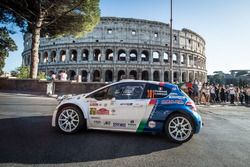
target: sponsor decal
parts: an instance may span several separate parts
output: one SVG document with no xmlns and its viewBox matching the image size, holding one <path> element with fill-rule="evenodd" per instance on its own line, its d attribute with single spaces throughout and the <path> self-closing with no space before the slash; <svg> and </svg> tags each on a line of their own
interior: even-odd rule
<svg viewBox="0 0 250 167">
<path fill-rule="evenodd" d="M 185 103 L 181 100 L 163 100 L 162 99 L 161 104 L 183 104 Z"/>
<path fill-rule="evenodd" d="M 105 121 L 104 124 L 104 126 L 110 126 L 111 124 L 111 122 L 109 121 Z"/>
<path fill-rule="evenodd" d="M 174 99 L 184 99 L 186 97 L 182 96 L 168 96 L 169 98 Z"/>
<path fill-rule="evenodd" d="M 95 112 L 97 113 L 95 114 L 100 115 L 109 115 L 109 110 L 108 110 L 105 108 L 101 108 Z"/>
<path fill-rule="evenodd" d="M 172 90 L 177 90 L 177 88 L 175 87 L 173 87 Z"/>
<path fill-rule="evenodd" d="M 155 128 L 156 126 L 156 122 L 152 121 L 150 121 L 149 120 L 148 125 L 150 128 Z"/>
<path fill-rule="evenodd" d="M 164 89 L 160 87 L 160 90 L 147 90 L 147 97 L 150 98 L 155 98 L 156 95 L 161 96 L 167 96 L 168 95 L 168 91 L 161 90 Z"/>
<path fill-rule="evenodd" d="M 134 104 L 132 103 L 120 103 L 120 105 L 125 105 L 130 106 Z"/>
<path fill-rule="evenodd" d="M 134 123 L 128 123 L 127 126 L 129 128 L 135 128 L 136 126 L 136 124 Z"/>
<path fill-rule="evenodd" d="M 126 127 L 126 123 L 113 123 L 113 127 L 120 127 L 125 128 Z"/>
<path fill-rule="evenodd" d="M 90 108 L 90 115 L 96 115 L 96 108 Z"/>
<path fill-rule="evenodd" d="M 97 120 L 94 120 L 94 124 L 98 124 L 96 125 L 101 124 L 101 121 Z"/>
<path fill-rule="evenodd" d="M 133 124 L 134 122 L 134 120 L 131 120 L 130 123 Z"/>
<path fill-rule="evenodd" d="M 91 119 L 102 119 L 99 117 L 93 117 L 95 116 L 91 117 Z"/>
</svg>

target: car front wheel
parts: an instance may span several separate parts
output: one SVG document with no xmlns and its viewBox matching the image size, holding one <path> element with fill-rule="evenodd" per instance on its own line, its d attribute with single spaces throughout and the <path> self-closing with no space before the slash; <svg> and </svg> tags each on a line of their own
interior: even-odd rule
<svg viewBox="0 0 250 167">
<path fill-rule="evenodd" d="M 192 138 L 194 131 L 193 124 L 190 118 L 187 116 L 183 114 L 175 114 L 171 116 L 167 119 L 165 126 L 165 132 L 168 138 L 172 141 L 178 143 L 182 143 L 186 142 Z"/>
<path fill-rule="evenodd" d="M 56 124 L 57 122 L 57 129 L 65 133 L 74 133 L 78 131 L 83 128 L 84 124 L 85 124 L 85 120 L 81 111 L 77 108 L 73 106 L 69 106 L 61 108 L 57 115 Z"/>
</svg>

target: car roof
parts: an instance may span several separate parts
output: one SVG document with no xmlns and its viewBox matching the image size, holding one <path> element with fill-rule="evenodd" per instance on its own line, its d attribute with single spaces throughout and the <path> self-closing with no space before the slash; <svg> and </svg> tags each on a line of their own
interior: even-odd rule
<svg viewBox="0 0 250 167">
<path fill-rule="evenodd" d="M 148 83 L 160 85 L 172 88 L 173 87 L 177 87 L 177 85 L 169 83 L 170 82 L 164 82 L 154 81 L 140 80 L 126 79 L 122 79 L 124 80 L 121 80 L 117 82 L 112 83 L 112 84 L 125 83 L 129 82 L 140 83 Z"/>
</svg>

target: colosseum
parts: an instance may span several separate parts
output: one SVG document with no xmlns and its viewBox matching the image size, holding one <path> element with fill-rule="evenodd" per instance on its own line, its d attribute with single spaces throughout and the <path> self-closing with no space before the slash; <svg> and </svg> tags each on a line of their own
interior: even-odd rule
<svg viewBox="0 0 250 167">
<path fill-rule="evenodd" d="M 57 74 L 64 70 L 68 75 L 68 80 L 74 80 L 77 78 L 83 82 L 114 82 L 119 80 L 123 77 L 132 77 L 136 79 L 162 81 L 166 82 L 170 80 L 170 64 L 169 59 L 170 47 L 170 31 L 169 24 L 153 21 L 138 19 L 110 17 L 102 17 L 99 23 L 92 32 L 88 33 L 85 37 L 79 38 L 74 38 L 70 36 L 53 39 L 47 37 L 41 38 L 39 53 L 39 71 L 43 71 L 49 75 L 53 72 Z M 197 79 L 203 82 L 206 81 L 207 72 L 206 69 L 205 40 L 198 34 L 188 29 L 183 28 L 182 30 L 173 30 L 173 77 L 175 81 L 183 82 Z M 22 54 L 23 65 L 30 65 L 31 61 L 30 55 L 31 53 L 31 34 L 26 34 L 24 38 L 24 50 Z"/>
</svg>

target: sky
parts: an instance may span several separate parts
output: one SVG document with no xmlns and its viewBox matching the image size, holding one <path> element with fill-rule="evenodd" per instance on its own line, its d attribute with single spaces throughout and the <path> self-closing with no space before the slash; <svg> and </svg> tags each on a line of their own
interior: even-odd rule
<svg viewBox="0 0 250 167">
<path fill-rule="evenodd" d="M 183 28 L 187 28 L 192 30 L 201 35 L 205 39 L 206 43 L 207 70 L 209 74 L 213 74 L 214 71 L 222 71 L 227 73 L 231 70 L 238 69 L 250 69 L 250 53 L 248 47 L 250 47 L 250 0 L 173 0 L 173 28 L 180 30 Z M 169 23 L 170 17 L 170 0 L 100 0 L 101 16 L 105 16 L 122 17 L 144 19 Z M 5 71 L 10 71 L 21 65 L 21 54 L 23 50 L 23 38 L 21 33 L 17 30 L 16 34 L 12 36 L 18 46 L 18 51 L 14 52 L 11 52 L 6 61 Z"/>
</svg>

